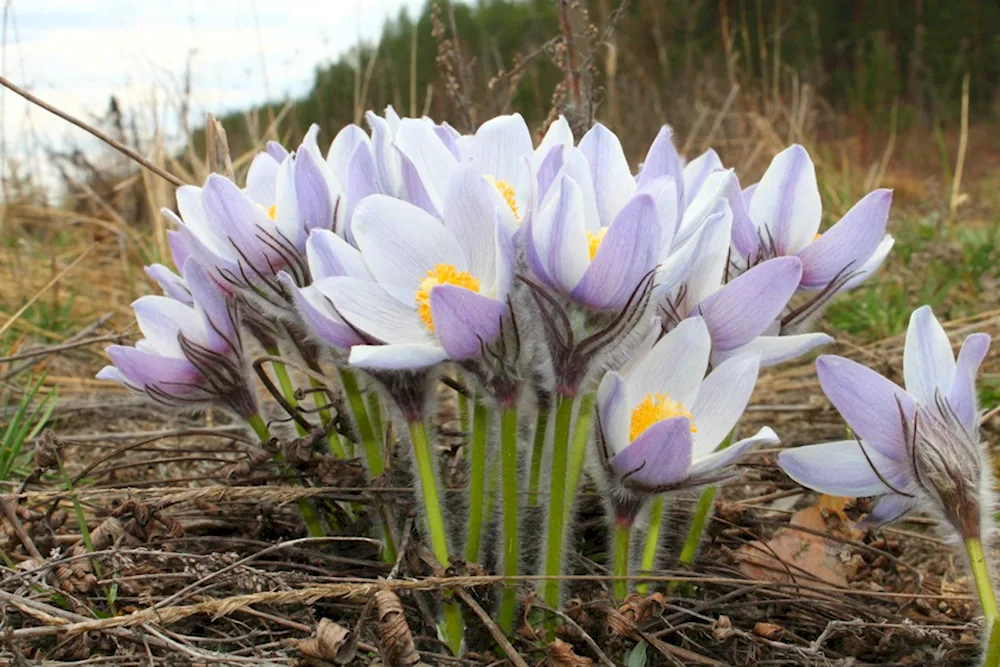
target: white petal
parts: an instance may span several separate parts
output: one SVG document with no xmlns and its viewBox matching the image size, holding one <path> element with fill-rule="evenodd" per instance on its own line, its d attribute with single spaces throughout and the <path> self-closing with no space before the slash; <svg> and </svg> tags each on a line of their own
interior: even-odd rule
<svg viewBox="0 0 1000 667">
<path fill-rule="evenodd" d="M 693 456 L 697 458 L 708 456 L 732 430 L 743 413 L 754 389 L 760 366 L 760 354 L 749 354 L 728 359 L 712 371 L 702 384 L 697 396 L 691 408 L 694 424 L 698 430 L 694 434 Z"/>
<path fill-rule="evenodd" d="M 413 164 L 421 180 L 430 191 L 429 193 L 438 210 L 441 210 L 441 202 L 447 187 L 448 182 L 458 163 L 452 154 L 434 131 L 433 126 L 421 120 L 406 118 L 401 121 L 395 139 L 395 145 Z"/>
<path fill-rule="evenodd" d="M 475 133 L 470 150 L 470 158 L 481 173 L 512 184 L 517 182 L 522 158 L 531 155 L 533 149 L 531 135 L 520 113 L 515 114 L 495 117 L 482 124 Z"/>
<path fill-rule="evenodd" d="M 626 378 L 633 401 L 641 401 L 649 394 L 667 394 L 672 400 L 682 403 L 688 410 L 692 410 L 692 403 L 697 395 L 708 364 L 711 347 L 711 338 L 704 322 L 700 317 L 687 318 L 660 340 Z"/>
<path fill-rule="evenodd" d="M 822 207 L 813 164 L 804 148 L 796 144 L 779 153 L 772 161 L 755 190 L 749 208 L 750 215 L 759 228 L 767 227 L 776 243 L 779 254 L 795 254 L 814 240 L 821 221 Z"/>
<path fill-rule="evenodd" d="M 618 373 L 612 371 L 605 374 L 599 386 L 597 396 L 597 407 L 600 420 L 600 426 L 607 444 L 613 453 L 618 453 L 628 446 L 629 442 L 632 402 L 627 384 Z"/>
<path fill-rule="evenodd" d="M 341 317 L 357 328 L 380 341 L 391 344 L 407 344 L 411 343 L 434 344 L 437 339 L 426 328 L 417 313 L 415 298 L 412 306 L 405 305 L 372 282 L 347 277 L 323 279 L 314 284 L 317 290 L 330 299 Z"/>
<path fill-rule="evenodd" d="M 954 380 L 956 369 L 956 364 L 948 337 L 944 329 L 934 315 L 930 307 L 925 305 L 915 311 L 911 315 L 905 339 L 903 364 L 905 388 L 917 401 L 925 405 L 934 405 L 936 393 L 946 396 Z"/>
</svg>

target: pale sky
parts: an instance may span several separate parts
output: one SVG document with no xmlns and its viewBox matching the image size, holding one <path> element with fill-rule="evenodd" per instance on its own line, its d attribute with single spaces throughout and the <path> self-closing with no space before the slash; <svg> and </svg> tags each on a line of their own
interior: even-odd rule
<svg viewBox="0 0 1000 667">
<path fill-rule="evenodd" d="M 375 41 L 386 18 L 395 18 L 403 6 L 415 18 L 426 0 L 71 0 L 0 0 L 7 7 L 2 65 L 3 75 L 54 105 L 88 120 L 105 113 L 112 93 L 129 110 L 140 110 L 143 131 L 159 126 L 170 132 L 176 131 L 176 105 L 189 56 L 192 60 L 192 115 L 197 123 L 208 110 L 220 114 L 271 99 L 302 96 L 310 89 L 316 67 L 334 60 L 360 40 Z M 51 146 L 90 145 L 81 131 L 28 104 L 9 91 L 3 91 L 1 112 L 7 155 L 22 157 L 38 142 Z"/>
</svg>

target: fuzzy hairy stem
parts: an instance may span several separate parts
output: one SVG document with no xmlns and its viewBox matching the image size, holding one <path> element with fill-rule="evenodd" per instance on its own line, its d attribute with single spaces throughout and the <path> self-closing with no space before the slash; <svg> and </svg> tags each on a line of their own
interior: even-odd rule
<svg viewBox="0 0 1000 667">
<path fill-rule="evenodd" d="M 544 452 L 549 416 L 549 410 L 546 406 L 539 409 L 536 419 L 535 429 L 531 454 L 527 501 L 528 507 L 535 507 L 538 502 L 538 488 L 540 479 L 541 465 Z"/>
<path fill-rule="evenodd" d="M 518 565 L 519 550 L 518 521 L 517 418 L 517 407 L 509 407 L 501 410 L 501 457 L 503 500 L 503 530 L 504 540 L 503 553 L 504 565 L 503 570 L 505 576 L 517 576 L 519 572 Z M 516 603 L 516 588 L 511 586 L 504 589 L 501 602 L 500 615 L 500 624 L 504 631 L 509 633 L 513 626 Z"/>
<path fill-rule="evenodd" d="M 553 442 L 548 523 L 544 575 L 552 577 L 560 575 L 563 561 L 563 546 L 565 530 L 566 489 L 565 488 L 568 452 L 574 403 L 575 397 L 560 395 L 557 401 L 557 410 Z M 560 581 L 553 579 L 545 579 L 542 585 L 543 598 L 547 606 L 558 610 L 560 601 Z"/>
<path fill-rule="evenodd" d="M 662 519 L 665 506 L 665 499 L 662 495 L 653 500 L 649 515 L 649 525 L 645 539 L 643 553 L 639 570 L 649 573 L 654 567 L 659 544 Z M 637 586 L 637 592 L 644 595 L 648 592 L 648 583 L 642 583 Z"/>
<path fill-rule="evenodd" d="M 991 581 L 989 568 L 981 540 L 977 538 L 965 539 L 965 544 L 976 586 L 986 620 L 985 625 L 988 631 L 999 616 L 996 595 Z"/>
<path fill-rule="evenodd" d="M 629 551 L 631 536 L 631 524 L 616 522 L 614 529 L 613 552 L 613 576 L 618 577 L 628 577 Z M 624 600 L 628 593 L 628 580 L 624 578 L 616 578 L 613 583 L 614 598 L 619 601 Z"/>
<path fill-rule="evenodd" d="M 486 452 L 487 434 L 490 411 L 483 402 L 473 400 L 472 432 L 470 442 L 470 473 L 468 530 L 465 551 L 465 559 L 469 562 L 479 562 L 480 549 L 484 516 L 485 485 L 486 477 Z"/>
<path fill-rule="evenodd" d="M 594 404 L 596 396 L 593 391 L 582 396 L 580 400 L 577 418 L 574 428 L 572 446 L 570 457 L 566 498 L 567 508 L 567 515 L 570 515 L 577 488 L 586 459 L 587 443 L 590 434 L 593 421 Z"/>
<path fill-rule="evenodd" d="M 285 399 L 292 409 L 297 411 L 298 407 L 298 402 L 295 396 L 295 389 L 292 383 L 286 367 L 283 363 L 273 361 L 272 366 L 280 388 Z M 307 429 L 297 421 L 295 423 L 297 433 L 300 437 L 306 435 Z M 266 350 L 269 355 L 273 357 L 280 357 L 280 350 L 276 347 L 268 347 Z"/>
</svg>

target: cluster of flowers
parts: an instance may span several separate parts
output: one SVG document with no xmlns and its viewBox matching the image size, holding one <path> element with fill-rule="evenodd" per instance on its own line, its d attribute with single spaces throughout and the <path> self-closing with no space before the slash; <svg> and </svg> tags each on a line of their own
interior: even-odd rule
<svg viewBox="0 0 1000 667">
<path fill-rule="evenodd" d="M 221 405 L 241 416 L 267 438 L 251 382 L 249 340 L 259 340 L 274 360 L 280 349 L 304 363 L 314 381 L 335 365 L 373 476 L 382 473 L 377 416 L 358 385 L 380 388 L 406 421 L 425 511 L 425 534 L 443 565 L 451 552 L 424 423 L 429 383 L 444 368 L 459 374 L 474 400 L 472 483 L 484 474 L 485 445 L 477 452 L 474 440 L 489 429 L 490 410 L 499 411 L 503 500 L 503 572 L 518 575 L 524 498 L 535 498 L 543 452 L 549 462 L 547 527 L 542 572 L 560 575 L 566 522 L 592 433 L 595 476 L 604 487 L 616 537 L 616 574 L 629 575 L 628 531 L 656 495 L 724 481 L 749 446 L 778 441 L 770 427 L 742 440 L 732 437 L 763 366 L 784 362 L 832 340 L 808 329 L 832 298 L 866 280 L 887 257 L 894 241 L 885 231 L 892 193 L 880 189 L 867 195 L 821 235 L 822 212 L 814 165 L 798 144 L 778 153 L 758 184 L 745 187 L 711 150 L 684 165 L 665 126 L 650 146 L 639 170 L 633 174 L 616 134 L 598 123 L 577 142 L 564 118 L 553 123 L 537 146 L 520 115 L 494 117 L 469 136 L 425 118 L 400 118 L 390 107 L 383 116 L 367 113 L 371 134 L 352 124 L 337 133 L 324 159 L 314 126 L 293 154 L 273 142 L 251 162 L 244 188 L 219 174 L 178 190 L 170 246 L 179 275 L 159 264 L 147 269 L 166 295 L 142 297 L 133 306 L 144 338 L 133 347 L 111 346 L 111 365 L 99 374 L 175 406 Z M 821 385 L 859 439 L 786 451 L 780 463 L 796 481 L 831 493 L 880 497 L 871 518 L 890 521 L 930 497 L 945 517 L 968 533 L 951 503 L 973 477 L 979 499 L 987 475 L 979 442 L 974 377 L 990 341 L 972 336 L 955 362 L 947 339 L 929 310 L 920 310 L 907 337 L 907 392 L 862 367 L 839 357 L 820 357 Z M 462 620 L 445 604 L 445 637 L 457 648 Z M 505 591 L 500 618 L 508 628 L 514 612 L 513 591 Z M 533 450 L 518 441 L 530 423 L 538 430 Z M 558 605 L 559 585 L 543 583 L 545 601 Z"/>
</svg>

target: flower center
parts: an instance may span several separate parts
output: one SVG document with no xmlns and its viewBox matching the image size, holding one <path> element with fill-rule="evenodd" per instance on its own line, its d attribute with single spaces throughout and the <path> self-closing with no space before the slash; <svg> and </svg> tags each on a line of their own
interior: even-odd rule
<svg viewBox="0 0 1000 667">
<path fill-rule="evenodd" d="M 415 296 L 418 314 L 429 331 L 434 331 L 434 327 L 430 303 L 430 292 L 435 286 L 448 284 L 457 286 L 479 293 L 480 281 L 472 276 L 467 272 L 458 270 L 455 266 L 448 264 L 438 264 L 432 270 L 428 271 L 427 275 L 421 282 Z"/>
<path fill-rule="evenodd" d="M 630 424 L 630 443 L 636 439 L 651 426 L 657 422 L 676 417 L 684 416 L 691 420 L 690 429 L 692 433 L 696 433 L 697 429 L 690 414 L 681 402 L 674 401 L 667 394 L 650 393 L 633 409 Z"/>
<path fill-rule="evenodd" d="M 608 227 L 603 227 L 595 234 L 587 230 L 588 247 L 590 259 L 592 262 L 607 232 Z"/>
<path fill-rule="evenodd" d="M 267 213 L 271 220 L 275 220 L 276 210 L 276 204 L 272 204 L 267 210 Z"/>
<path fill-rule="evenodd" d="M 506 181 L 497 179 L 492 176 L 486 175 L 485 178 L 490 184 L 494 186 L 504 199 L 514 216 L 518 224 L 522 223 L 518 206 L 516 199 L 516 190 Z"/>
</svg>

